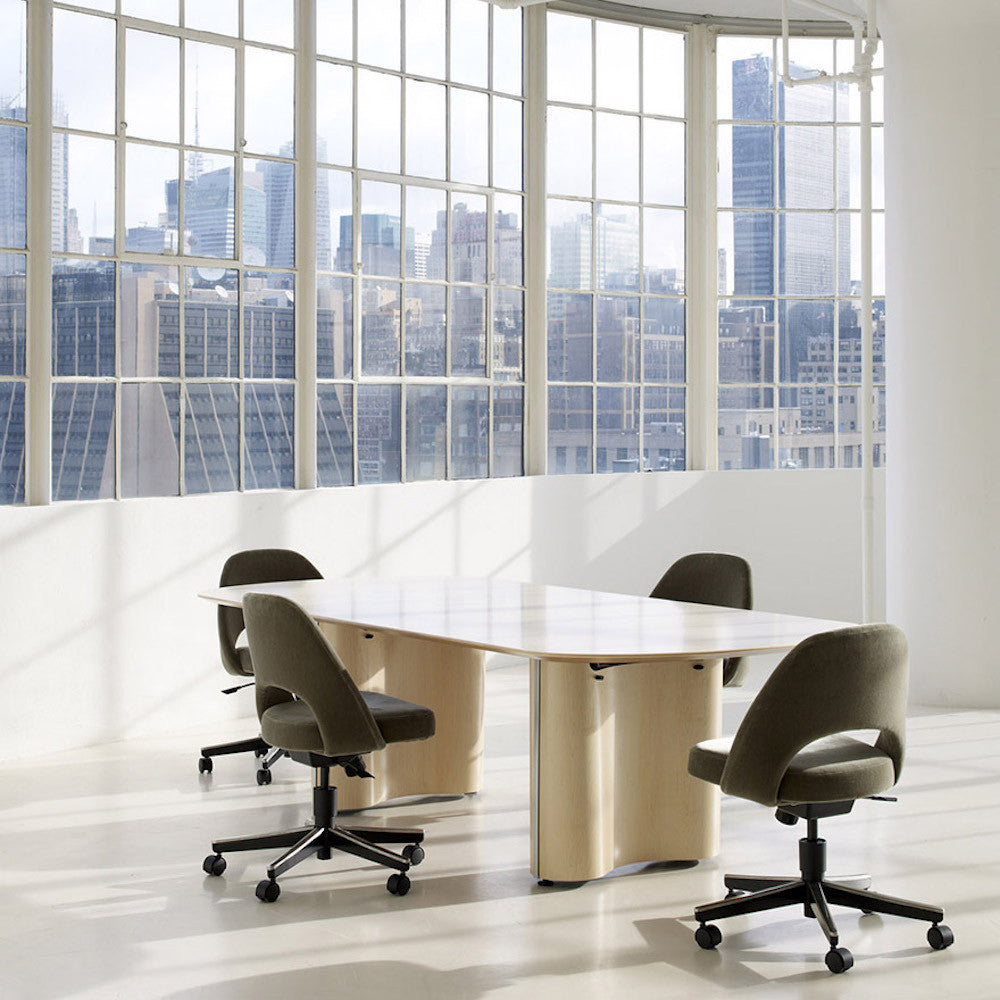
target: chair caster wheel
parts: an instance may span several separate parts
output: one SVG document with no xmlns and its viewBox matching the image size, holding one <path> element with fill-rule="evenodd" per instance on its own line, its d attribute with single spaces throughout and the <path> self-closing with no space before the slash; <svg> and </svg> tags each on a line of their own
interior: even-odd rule
<svg viewBox="0 0 1000 1000">
<path fill-rule="evenodd" d="M 211 773 L 213 770 L 213 762 L 211 758 L 202 756 L 198 762 L 198 770 L 200 774 Z"/>
<path fill-rule="evenodd" d="M 835 948 L 831 948 L 825 957 L 825 963 L 830 972 L 837 974 L 843 973 L 853 967 L 854 963 L 853 957 L 850 951 L 842 946 Z"/>
<path fill-rule="evenodd" d="M 255 891 L 255 895 L 261 902 L 272 903 L 278 899 L 280 894 L 280 888 L 276 881 L 266 879 L 259 882 Z"/>
<path fill-rule="evenodd" d="M 549 879 L 541 879 L 536 882 L 538 886 L 547 888 L 553 886 L 554 882 Z"/>
<path fill-rule="evenodd" d="M 411 866 L 417 866 L 425 859 L 425 850 L 418 844 L 406 845 L 402 850 L 402 856 L 408 860 Z"/>
<path fill-rule="evenodd" d="M 412 883 L 405 873 L 395 873 L 390 875 L 387 881 L 387 889 L 391 894 L 399 896 L 405 896 L 408 892 Z"/>
<path fill-rule="evenodd" d="M 259 768 L 256 773 L 256 781 L 259 786 L 268 785 L 272 782 L 272 775 L 269 769 L 265 768 Z"/>
<path fill-rule="evenodd" d="M 204 860 L 202 866 L 205 873 L 212 876 L 221 876 L 227 868 L 227 861 L 219 854 L 207 856 Z"/>
<path fill-rule="evenodd" d="M 721 932 L 717 926 L 709 924 L 701 924 L 695 932 L 695 941 L 702 949 L 711 950 L 717 947 L 722 942 L 722 936 Z"/>
<path fill-rule="evenodd" d="M 934 924 L 929 929 L 927 933 L 927 941 L 934 950 L 944 950 L 954 943 L 954 935 L 951 929 L 947 925 L 939 924 Z"/>
</svg>

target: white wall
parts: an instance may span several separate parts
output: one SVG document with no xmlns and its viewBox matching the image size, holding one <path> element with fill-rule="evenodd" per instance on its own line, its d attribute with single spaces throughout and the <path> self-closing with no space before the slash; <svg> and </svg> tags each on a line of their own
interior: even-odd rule
<svg viewBox="0 0 1000 1000">
<path fill-rule="evenodd" d="M 860 618 L 860 478 L 855 471 L 794 471 L 543 477 L 490 482 L 436 483 L 316 491 L 263 493 L 0 509 L 2 643 L 0 655 L 0 759 L 185 728 L 252 712 L 251 698 L 217 693 L 230 679 L 218 662 L 214 607 L 196 597 L 197 590 L 216 585 L 223 561 L 235 549 L 283 545 L 305 551 L 326 576 L 451 574 L 486 575 L 645 594 L 673 558 L 694 550 L 733 551 L 747 556 L 754 569 L 757 608 L 845 620 Z"/>
</svg>

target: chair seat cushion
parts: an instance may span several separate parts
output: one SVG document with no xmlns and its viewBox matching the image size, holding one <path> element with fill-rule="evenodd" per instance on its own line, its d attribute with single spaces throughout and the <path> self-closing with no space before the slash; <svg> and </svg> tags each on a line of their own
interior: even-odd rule
<svg viewBox="0 0 1000 1000">
<path fill-rule="evenodd" d="M 264 739 L 273 746 L 287 750 L 322 754 L 326 752 L 320 730 L 312 711 L 303 700 L 295 700 L 271 706 L 261 715 L 261 732 Z M 387 744 L 391 743 L 424 739 L 435 734 L 435 716 L 429 708 L 379 693 L 362 690 L 361 694 Z M 345 746 L 330 749 L 332 755 L 364 752 L 367 748 Z"/>
<path fill-rule="evenodd" d="M 892 760 L 888 755 L 867 743 L 849 736 L 839 734 L 818 740 L 801 750 L 789 764 L 778 791 L 778 803 L 785 804 L 832 802 L 859 798 L 884 792 L 896 782 Z M 698 743 L 689 753 L 688 770 L 694 777 L 719 785 L 733 740 L 731 736 Z"/>
</svg>

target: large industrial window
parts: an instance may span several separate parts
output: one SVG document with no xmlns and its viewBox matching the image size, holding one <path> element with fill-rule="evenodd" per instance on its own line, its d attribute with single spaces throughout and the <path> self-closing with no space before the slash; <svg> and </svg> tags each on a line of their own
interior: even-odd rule
<svg viewBox="0 0 1000 1000">
<path fill-rule="evenodd" d="M 391 0 L 376 3 L 336 0 L 318 5 L 317 42 L 317 196 L 318 478 L 321 485 L 520 475 L 523 470 L 524 349 L 522 16 L 475 0 Z"/>
<path fill-rule="evenodd" d="M 787 87 L 781 78 L 780 43 L 774 38 L 720 37 L 717 56 L 718 168 L 718 468 L 723 469 L 858 467 L 861 463 L 862 345 L 860 306 L 860 132 L 857 88 L 834 82 Z M 884 285 L 882 158 L 882 126 L 873 127 L 874 363 L 874 462 L 883 465 L 885 444 Z M 853 65 L 853 42 L 800 38 L 791 40 L 789 73 L 793 79 L 849 71 Z M 881 121 L 881 87 L 877 77 L 873 113 Z"/>
<path fill-rule="evenodd" d="M 547 18 L 547 206 L 548 248 L 547 259 L 548 471 L 555 474 L 685 468 L 685 193 L 685 36 L 681 33 L 550 12 Z"/>
</svg>

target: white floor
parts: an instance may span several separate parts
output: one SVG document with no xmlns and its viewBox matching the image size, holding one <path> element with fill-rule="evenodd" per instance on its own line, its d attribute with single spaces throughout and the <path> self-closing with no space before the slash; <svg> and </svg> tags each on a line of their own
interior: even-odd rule
<svg viewBox="0 0 1000 1000">
<path fill-rule="evenodd" d="M 0 766 L 0 994 L 7 1000 L 178 1000 L 356 998 L 629 998 L 785 997 L 990 998 L 1000 995 L 1000 712 L 922 712 L 911 718 L 907 766 L 896 804 L 861 801 L 852 815 L 824 823 L 832 872 L 871 871 L 877 890 L 944 906 L 957 943 L 944 953 L 928 949 L 924 924 L 836 910 L 842 941 L 855 954 L 855 969 L 835 978 L 823 966 L 824 941 L 816 924 L 792 909 L 722 922 L 724 941 L 716 952 L 701 951 L 693 941 L 692 907 L 720 896 L 722 872 L 794 872 L 801 829 L 780 826 L 767 809 L 736 800 L 724 800 L 722 856 L 699 864 L 636 867 L 581 887 L 540 889 L 528 874 L 527 683 L 524 669 L 506 667 L 488 672 L 487 760 L 484 792 L 473 798 L 413 802 L 370 811 L 371 822 L 424 826 L 427 856 L 404 899 L 385 892 L 385 873 L 348 858 L 307 862 L 283 879 L 281 900 L 266 906 L 252 896 L 268 855 L 233 854 L 223 878 L 204 877 L 200 866 L 213 838 L 292 826 L 308 819 L 309 771 L 287 760 L 276 765 L 274 784 L 258 789 L 249 756 L 218 760 L 213 776 L 197 776 L 196 747 L 242 733 L 209 732 L 118 744 Z M 731 727 L 752 691 L 726 691 L 726 719 Z"/>
</svg>

